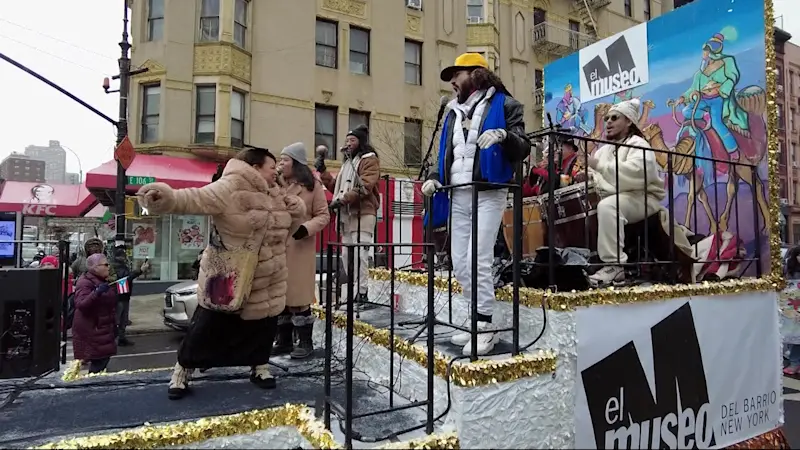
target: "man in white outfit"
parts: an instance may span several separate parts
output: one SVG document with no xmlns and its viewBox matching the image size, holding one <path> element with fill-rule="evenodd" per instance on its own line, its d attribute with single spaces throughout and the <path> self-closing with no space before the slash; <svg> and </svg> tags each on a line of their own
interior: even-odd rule
<svg viewBox="0 0 800 450">
<path fill-rule="evenodd" d="M 660 204 L 666 197 L 664 180 L 658 168 L 654 150 L 643 150 L 651 148 L 638 125 L 640 101 L 635 98 L 612 106 L 604 118 L 607 140 L 617 142 L 617 145 L 605 144 L 588 157 L 591 178 L 601 199 L 597 207 L 598 233 L 598 255 L 605 266 L 589 277 L 594 286 L 603 286 L 626 279 L 623 264 L 629 260 L 624 250 L 625 225 L 639 222 L 654 214 L 662 214 L 662 223 L 668 233 L 668 222 L 664 224 L 665 208 Z M 688 242 L 681 228 L 676 226 L 675 242 L 680 250 L 691 252 Z"/>
<path fill-rule="evenodd" d="M 442 70 L 441 79 L 452 84 L 457 97 L 448 104 L 449 111 L 443 124 L 438 157 L 438 171 L 430 175 L 421 189 L 426 196 L 433 196 L 433 219 L 435 224 L 450 213 L 451 258 L 455 276 L 462 288 L 464 297 L 471 300 L 472 277 L 477 276 L 477 318 L 479 331 L 491 330 L 495 292 L 492 271 L 494 248 L 507 200 L 508 189 L 493 189 L 483 186 L 455 188 L 449 195 L 449 206 L 447 200 L 448 192 L 435 192 L 443 185 L 456 185 L 474 182 L 509 183 L 513 178 L 515 165 L 530 153 L 530 144 L 525 133 L 523 106 L 511 96 L 499 78 L 489 70 L 487 61 L 478 53 L 466 53 L 457 58 L 454 65 Z M 482 333 L 477 335 L 478 356 L 488 354 L 496 343 L 496 333 Z M 459 333 L 452 338 L 452 343 L 463 347 L 463 355 L 470 355 L 472 333 Z M 478 221 L 478 249 L 472 249 L 472 221 Z M 479 190 L 477 212 L 472 209 L 473 189 Z M 472 274 L 472 253 L 477 252 L 478 274 Z"/>
</svg>

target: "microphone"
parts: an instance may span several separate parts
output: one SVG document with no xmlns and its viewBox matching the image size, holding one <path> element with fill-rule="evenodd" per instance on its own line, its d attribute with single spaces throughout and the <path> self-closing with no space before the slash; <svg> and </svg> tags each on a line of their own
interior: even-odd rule
<svg viewBox="0 0 800 450">
<path fill-rule="evenodd" d="M 447 96 L 442 96 L 440 100 L 440 107 L 438 111 L 437 118 L 437 122 L 440 122 L 443 116 L 448 103 L 450 102 L 450 98 Z"/>
</svg>

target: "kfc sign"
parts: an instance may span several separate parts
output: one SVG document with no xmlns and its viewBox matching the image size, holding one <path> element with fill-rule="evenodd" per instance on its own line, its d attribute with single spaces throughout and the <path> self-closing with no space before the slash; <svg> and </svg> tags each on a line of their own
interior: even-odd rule
<svg viewBox="0 0 800 450">
<path fill-rule="evenodd" d="M 56 216 L 56 205 L 30 204 L 28 204 L 23 207 L 21 211 L 23 215 L 36 216 Z"/>
</svg>

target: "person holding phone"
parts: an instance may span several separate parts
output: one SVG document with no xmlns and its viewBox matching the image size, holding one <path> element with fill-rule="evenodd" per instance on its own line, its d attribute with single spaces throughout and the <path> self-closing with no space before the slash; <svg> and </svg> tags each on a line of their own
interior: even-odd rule
<svg viewBox="0 0 800 450">
<path fill-rule="evenodd" d="M 117 325 L 117 337 L 119 346 L 130 346 L 134 343 L 128 339 L 126 335 L 126 329 L 129 323 L 130 304 L 133 288 L 133 281 L 143 274 L 148 272 L 150 267 L 149 259 L 145 259 L 139 269 L 131 269 L 131 264 L 128 259 L 125 246 L 118 246 L 114 249 L 112 265 L 116 275 L 116 280 L 120 280 L 127 277 L 129 289 L 127 293 L 117 295 L 116 321 Z"/>
</svg>

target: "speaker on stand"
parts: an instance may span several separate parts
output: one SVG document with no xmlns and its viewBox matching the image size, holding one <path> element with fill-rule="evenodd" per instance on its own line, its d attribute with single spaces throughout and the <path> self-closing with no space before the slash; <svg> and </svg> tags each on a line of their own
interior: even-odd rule
<svg viewBox="0 0 800 450">
<path fill-rule="evenodd" d="M 62 306 L 62 275 L 60 270 L 8 268 L 0 270 L 0 290 L 3 294 L 0 300 L 0 379 L 36 377 L 59 369 L 59 361 Z"/>
</svg>

